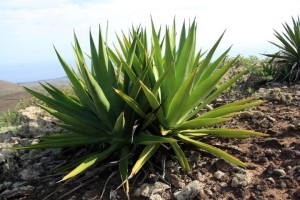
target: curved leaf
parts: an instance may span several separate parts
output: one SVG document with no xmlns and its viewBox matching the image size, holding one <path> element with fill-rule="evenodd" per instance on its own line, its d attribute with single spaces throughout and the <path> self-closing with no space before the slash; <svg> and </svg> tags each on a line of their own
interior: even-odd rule
<svg viewBox="0 0 300 200">
<path fill-rule="evenodd" d="M 188 143 L 190 143 L 201 149 L 202 149 L 219 157 L 222 158 L 227 161 L 241 167 L 245 168 L 246 166 L 246 164 L 224 151 L 215 147 L 202 142 L 191 139 L 188 137 L 184 136 L 180 134 L 178 134 L 179 137 Z"/>
<path fill-rule="evenodd" d="M 187 171 L 190 171 L 190 167 L 187 159 L 184 153 L 180 147 L 177 143 L 170 143 L 176 155 L 177 159 L 178 159 L 181 166 L 181 167 Z"/>
<path fill-rule="evenodd" d="M 63 178 L 61 181 L 64 181 L 77 175 L 81 173 L 93 165 L 97 162 L 99 162 L 105 159 L 112 154 L 115 150 L 119 148 L 119 144 L 118 143 L 114 143 L 116 144 L 113 144 L 103 151 L 95 155 L 93 155 L 89 157 L 85 160 L 78 166 L 73 170 L 65 176 Z"/>
<path fill-rule="evenodd" d="M 158 149 L 160 145 L 161 144 L 150 144 L 152 145 L 147 145 L 144 149 L 134 166 L 133 165 L 132 171 L 129 177 L 130 178 L 136 174 L 142 167 L 152 156 Z"/>
</svg>

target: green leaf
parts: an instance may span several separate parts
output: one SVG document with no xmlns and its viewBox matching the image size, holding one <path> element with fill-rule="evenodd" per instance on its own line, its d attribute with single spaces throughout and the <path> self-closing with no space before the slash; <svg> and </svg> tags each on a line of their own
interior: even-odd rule
<svg viewBox="0 0 300 200">
<path fill-rule="evenodd" d="M 216 91 L 211 94 L 195 109 L 190 113 L 182 118 L 181 121 L 186 121 L 186 120 L 191 118 L 195 115 L 208 104 L 219 95 L 224 91 L 234 84 L 240 77 L 249 72 L 250 69 L 249 69 L 241 72 L 229 80 L 227 81 L 223 84 L 218 87 Z"/>
<path fill-rule="evenodd" d="M 93 124 L 86 124 L 85 121 L 80 121 L 81 118 L 77 119 L 71 116 L 65 114 L 61 112 L 59 112 L 55 110 L 42 105 L 39 105 L 40 107 L 52 115 L 63 121 L 65 123 L 73 127 L 74 127 L 74 132 L 78 133 L 79 134 L 94 135 L 92 136 L 101 135 L 105 135 L 109 133 L 105 127 L 101 124 L 98 122 L 97 127 L 94 127 Z"/>
<path fill-rule="evenodd" d="M 158 119 L 157 118 L 157 114 L 155 112 L 151 112 L 147 114 L 144 120 L 143 125 L 141 129 L 141 132 L 154 122 L 154 120 Z"/>
<path fill-rule="evenodd" d="M 53 99 L 49 97 L 38 92 L 32 90 L 28 88 L 24 87 L 25 90 L 34 96 L 47 104 L 52 108 L 57 111 L 61 113 L 65 113 L 62 115 L 67 116 L 72 116 L 72 118 L 76 117 L 78 121 L 81 121 L 85 123 L 90 125 L 95 128 L 99 128 L 100 130 L 104 130 L 103 126 L 99 124 L 99 119 L 89 112 L 86 112 L 86 108 L 80 106 L 75 104 L 70 101 L 66 101 L 66 102 Z"/>
<path fill-rule="evenodd" d="M 113 129 L 114 122 L 116 118 L 117 117 L 113 115 L 115 114 L 111 112 L 111 102 L 109 102 L 104 93 L 102 89 L 90 73 L 85 69 L 84 68 L 83 73 L 86 78 L 85 81 L 86 81 L 88 88 L 88 90 L 94 102 L 96 109 L 96 113 L 99 118 L 104 121 L 107 126 L 111 129 Z"/>
<path fill-rule="evenodd" d="M 227 161 L 241 167 L 245 168 L 246 166 L 247 165 L 238 159 L 229 154 L 222 150 L 215 147 L 202 142 L 191 139 L 188 137 L 181 135 L 183 134 L 178 134 L 179 137 L 185 141 L 185 142 L 190 143 L 201 149 L 202 149 L 219 157 L 222 158 Z"/>
<path fill-rule="evenodd" d="M 158 149 L 160 145 L 161 144 L 150 144 L 152 145 L 147 145 L 144 149 L 137 161 L 133 167 L 131 173 L 129 177 L 130 178 L 136 174 L 138 173 L 138 172 L 142 167 L 152 156 Z"/>
<path fill-rule="evenodd" d="M 154 95 L 157 95 L 157 93 L 162 85 L 162 84 L 165 79 L 167 75 L 174 66 L 173 65 L 169 65 L 164 71 L 160 77 L 159 77 L 154 86 L 152 91 Z"/>
<path fill-rule="evenodd" d="M 90 31 L 90 40 L 91 52 L 92 70 L 95 71 L 95 75 L 96 75 L 95 79 L 101 88 L 102 88 L 105 95 L 114 106 L 111 108 L 115 114 L 120 112 L 121 108 L 120 98 L 113 92 L 112 93 L 112 89 L 113 87 L 117 87 L 117 83 L 116 76 L 114 69 L 110 60 L 108 57 L 108 53 L 106 47 L 102 38 L 101 30 L 99 27 L 99 42 L 98 46 L 99 50 L 99 54 L 97 51 Z"/>
<path fill-rule="evenodd" d="M 201 128 L 202 127 L 209 126 L 224 122 L 231 120 L 231 118 L 197 118 L 190 120 L 182 123 L 178 125 L 178 126 L 171 130 L 175 131 L 187 129 Z"/>
<path fill-rule="evenodd" d="M 65 176 L 63 177 L 62 181 L 64 181 L 77 175 L 81 173 L 93 165 L 97 162 L 99 162 L 105 159 L 112 154 L 115 150 L 119 148 L 119 144 L 118 143 L 114 143 L 116 144 L 113 144 L 103 151 L 95 155 L 93 155 L 89 157 L 85 160 L 78 166 L 73 170 Z"/>
<path fill-rule="evenodd" d="M 115 124 L 114 126 L 114 130 L 113 128 L 114 133 L 118 134 L 122 134 L 125 128 L 125 123 L 126 123 L 125 121 L 124 112 L 121 112 L 121 113 L 117 119 Z"/>
<path fill-rule="evenodd" d="M 178 118 L 180 118 L 183 111 L 181 110 L 185 107 L 182 105 L 184 105 L 188 102 L 190 93 L 194 79 L 194 78 L 196 74 L 196 70 L 194 73 L 190 74 L 189 78 L 184 81 L 178 91 L 177 91 L 170 104 L 166 118 L 167 121 L 170 126 L 172 127 L 176 125 Z"/>
<path fill-rule="evenodd" d="M 150 105 L 154 110 L 160 107 L 160 104 L 158 100 L 155 96 L 151 91 L 151 90 L 147 88 L 148 87 L 144 85 L 143 82 L 140 81 L 140 84 L 150 104 Z"/>
<path fill-rule="evenodd" d="M 203 81 L 204 80 L 203 76 L 209 67 L 209 64 L 217 48 L 223 37 L 225 33 L 225 30 L 220 37 L 209 52 L 204 60 L 199 67 L 199 72 L 196 79 L 198 81 L 194 84 L 197 85 L 198 85 L 198 83 Z"/>
<path fill-rule="evenodd" d="M 122 67 L 125 69 L 126 73 L 132 82 L 135 83 L 137 81 L 137 77 L 134 72 L 131 68 L 131 66 L 126 60 L 125 61 L 123 57 L 118 50 L 118 49 L 115 48 L 116 51 L 118 55 L 122 62 Z M 132 55 L 130 55 L 131 57 L 127 59 L 132 60 L 133 60 L 133 57 L 134 55 L 132 51 Z M 132 48 L 134 47 L 133 45 Z"/>
<path fill-rule="evenodd" d="M 128 174 L 128 170 L 129 160 L 130 159 L 126 158 L 129 154 L 129 146 L 127 145 L 123 147 L 120 152 L 120 160 L 121 160 L 119 164 L 119 170 L 121 177 L 122 182 L 126 181 L 125 188 L 124 188 L 127 194 L 129 191 L 129 187 Z"/>
<path fill-rule="evenodd" d="M 222 65 L 221 63 L 226 57 L 231 48 L 231 47 L 229 48 L 219 57 L 211 64 L 210 65 L 203 74 L 202 79 L 203 80 L 207 79 L 209 77 L 215 72 L 216 72 L 218 68 Z"/>
<path fill-rule="evenodd" d="M 212 110 L 201 115 L 199 118 L 209 118 L 222 117 L 234 112 L 237 112 L 247 108 L 262 104 L 263 103 L 266 101 L 256 101 L 256 102 L 244 104 L 245 105 L 238 105 L 234 106 L 228 105 L 230 106 L 225 106 L 219 109 Z"/>
<path fill-rule="evenodd" d="M 57 148 L 62 148 L 79 146 L 84 145 L 102 143 L 109 142 L 107 141 L 112 140 L 108 137 L 104 136 L 100 136 L 96 137 L 80 135 L 70 134 L 54 134 L 56 135 L 52 135 L 41 138 L 41 140 L 39 143 L 27 146 L 21 146 L 10 148 L 15 150 L 26 149 L 38 149 Z"/>
<path fill-rule="evenodd" d="M 175 87 L 176 89 L 180 88 L 184 81 L 189 75 L 190 69 L 193 65 L 193 60 L 195 56 L 196 38 L 195 33 L 196 35 L 196 24 L 194 20 L 193 22 L 190 28 L 189 27 L 188 35 L 184 42 L 183 46 L 181 50 L 179 50 L 180 54 L 178 56 L 176 64 L 176 78 Z"/>
<path fill-rule="evenodd" d="M 56 49 L 55 50 L 55 51 L 59 60 L 71 83 L 72 83 L 73 89 L 81 103 L 86 107 L 90 108 L 91 110 L 95 110 L 95 106 L 92 102 L 92 101 L 86 91 L 79 78 L 75 72 L 68 66 L 64 60 L 60 55 Z"/>
<path fill-rule="evenodd" d="M 146 114 L 142 111 L 141 106 L 137 103 L 139 102 L 137 102 L 129 96 L 125 94 L 119 90 L 115 89 L 115 91 L 129 106 L 138 114 L 143 118 L 147 117 L 146 116 Z"/>
<path fill-rule="evenodd" d="M 149 102 L 149 103 L 153 110 L 157 110 L 157 116 L 161 124 L 165 127 L 169 127 L 169 125 L 168 125 L 165 117 L 163 111 L 160 106 L 161 106 L 159 102 L 153 93 L 141 82 L 140 83 L 142 88 Z"/>
<path fill-rule="evenodd" d="M 184 153 L 180 147 L 177 143 L 170 143 L 176 155 L 177 159 L 178 159 L 181 166 L 181 167 L 187 171 L 190 171 L 190 167 L 187 159 Z"/>
<path fill-rule="evenodd" d="M 197 132 L 206 134 L 210 134 L 218 137 L 231 138 L 246 138 L 254 136 L 268 136 L 268 134 L 261 133 L 253 131 L 246 130 L 230 129 L 220 129 L 217 128 L 213 129 L 198 129 Z"/>
<path fill-rule="evenodd" d="M 161 74 L 163 73 L 163 64 L 161 48 L 160 46 L 158 34 L 156 33 L 154 25 L 152 18 L 151 17 L 152 34 L 152 40 L 153 46 L 152 50 L 154 51 L 154 58 L 155 66 L 160 75 Z"/>
<path fill-rule="evenodd" d="M 184 20 L 181 30 L 179 44 L 178 50 L 178 54 L 181 54 L 182 49 L 183 51 L 183 46 L 186 40 L 186 27 L 185 22 Z"/>
<path fill-rule="evenodd" d="M 181 116 L 182 116 L 180 120 L 178 120 L 179 123 L 187 116 L 199 105 L 212 91 L 216 86 L 217 84 L 228 70 L 233 64 L 235 62 L 235 58 L 234 60 L 230 62 L 226 65 L 220 69 L 208 78 L 201 82 L 194 89 L 191 93 L 188 100 L 186 104 L 182 105 L 181 111 Z M 196 78 L 199 75 L 196 75 L 195 80 Z"/>
<path fill-rule="evenodd" d="M 177 141 L 176 139 L 169 137 L 164 137 L 158 136 L 147 134 L 140 134 L 142 135 L 134 136 L 132 144 L 136 144 L 151 145 L 165 143 L 173 143 Z"/>
<path fill-rule="evenodd" d="M 252 103 L 256 101 L 254 100 L 258 98 L 255 97 L 249 97 L 251 98 L 247 98 L 240 100 L 234 101 L 230 103 L 224 105 L 216 108 L 214 110 L 222 109 L 222 108 L 234 106 L 244 105 L 245 104 L 249 103 L 253 102 Z M 262 103 L 267 101 L 261 101 Z"/>
</svg>

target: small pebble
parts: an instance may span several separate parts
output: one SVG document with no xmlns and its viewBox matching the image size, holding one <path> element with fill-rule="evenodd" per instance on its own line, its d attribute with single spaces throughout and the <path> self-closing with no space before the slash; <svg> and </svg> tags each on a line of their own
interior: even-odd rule
<svg viewBox="0 0 300 200">
<path fill-rule="evenodd" d="M 275 181 L 272 177 L 268 177 L 267 180 L 273 184 L 275 184 Z"/>
<path fill-rule="evenodd" d="M 229 185 L 225 182 L 221 182 L 220 185 L 220 186 L 224 188 L 228 186 Z"/>
<path fill-rule="evenodd" d="M 206 189 L 204 190 L 207 195 L 212 196 L 213 194 L 213 193 L 210 189 Z"/>
<path fill-rule="evenodd" d="M 300 151 L 298 150 L 294 150 L 295 154 L 296 157 L 300 158 Z"/>
<path fill-rule="evenodd" d="M 278 176 L 283 177 L 286 175 L 286 172 L 282 169 L 274 169 L 273 173 L 276 175 L 280 175 Z"/>
<path fill-rule="evenodd" d="M 119 197 L 116 190 L 111 190 L 110 193 L 110 200 L 117 200 Z"/>
<path fill-rule="evenodd" d="M 50 181 L 48 185 L 51 187 L 55 186 L 56 182 L 54 181 Z"/>
<path fill-rule="evenodd" d="M 222 177 L 226 174 L 223 172 L 218 170 L 218 172 L 217 170 L 214 174 L 214 177 L 219 180 L 223 178 Z"/>
</svg>

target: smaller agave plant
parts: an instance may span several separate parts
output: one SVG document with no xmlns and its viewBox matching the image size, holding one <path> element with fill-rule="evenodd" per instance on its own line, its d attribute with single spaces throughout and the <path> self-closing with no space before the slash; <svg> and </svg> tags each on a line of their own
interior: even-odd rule
<svg viewBox="0 0 300 200">
<path fill-rule="evenodd" d="M 229 52 L 230 48 L 213 61 L 212 58 L 223 36 L 223 33 L 209 52 L 205 54 L 196 51 L 196 21 L 192 22 L 188 27 L 183 23 L 178 41 L 177 39 L 175 19 L 172 28 L 166 27 L 164 37 L 160 28 L 157 32 L 152 20 L 152 38 L 149 40 L 146 29 L 140 27 L 132 29 L 128 36 L 117 37 L 120 47 L 109 48 L 104 41 L 100 30 L 97 49 L 91 34 L 90 35 L 90 45 L 91 53 L 86 55 L 90 61 L 90 65 L 88 65 L 75 34 L 75 44 L 73 48 L 75 52 L 78 74 L 68 65 L 56 50 L 57 55 L 60 62 L 70 80 L 75 95 L 67 94 L 50 84 L 42 84 L 48 95 L 25 88 L 31 94 L 47 104 L 40 106 L 51 114 L 61 120 L 61 126 L 70 132 L 61 134 L 52 134 L 42 138 L 39 143 L 28 146 L 16 147 L 14 149 L 57 148 L 66 148 L 78 146 L 87 147 L 93 145 L 93 151 L 81 158 L 67 165 L 65 169 L 70 171 L 61 179 L 64 181 L 79 174 L 92 166 L 98 166 L 110 157 L 118 158 L 120 176 L 125 185 L 125 191 L 129 191 L 129 179 L 138 173 L 144 164 L 161 148 L 168 146 L 173 150 L 182 168 L 189 172 L 190 168 L 188 161 L 182 148 L 182 144 L 189 144 L 222 158 L 229 162 L 241 167 L 246 167 L 245 163 L 213 145 L 202 142 L 201 139 L 206 137 L 243 138 L 254 136 L 266 136 L 266 134 L 245 130 L 218 128 L 212 128 L 212 126 L 229 120 L 240 113 L 244 109 L 261 104 L 263 101 L 252 98 L 245 99 L 227 104 L 209 111 L 204 110 L 208 104 L 250 70 L 241 72 L 226 82 L 221 80 L 236 61 L 235 59 L 223 65 L 223 61 Z"/>
<path fill-rule="evenodd" d="M 291 27 L 287 23 L 283 24 L 284 30 L 281 34 L 275 30 L 274 30 L 276 38 L 281 42 L 279 44 L 273 42 L 269 42 L 279 48 L 279 52 L 272 54 L 263 54 L 266 56 L 270 57 L 272 62 L 276 67 L 275 72 L 276 70 L 276 76 L 278 76 L 274 78 L 285 80 L 294 81 L 300 80 L 300 20 L 298 15 L 298 19 L 296 21 L 293 17 L 292 20 L 293 23 Z"/>
</svg>

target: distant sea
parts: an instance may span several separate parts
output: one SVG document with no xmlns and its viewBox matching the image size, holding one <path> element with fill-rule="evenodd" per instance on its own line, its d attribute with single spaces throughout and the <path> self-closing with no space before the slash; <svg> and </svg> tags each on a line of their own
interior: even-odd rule
<svg viewBox="0 0 300 200">
<path fill-rule="evenodd" d="M 46 64 L 30 64 L 18 65 L 14 64 L 6 65 L 5 66 L 1 64 L 0 67 L 0 80 L 3 80 L 16 83 L 20 83 L 38 81 L 52 79 L 58 78 L 66 76 L 66 75 L 62 67 L 57 63 L 48 63 Z"/>
</svg>

